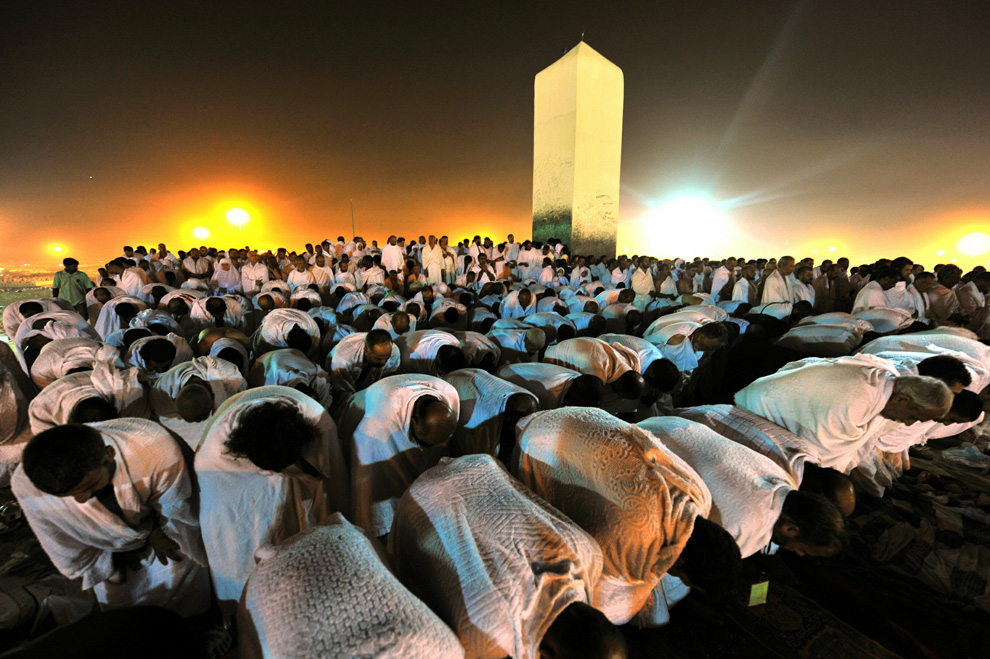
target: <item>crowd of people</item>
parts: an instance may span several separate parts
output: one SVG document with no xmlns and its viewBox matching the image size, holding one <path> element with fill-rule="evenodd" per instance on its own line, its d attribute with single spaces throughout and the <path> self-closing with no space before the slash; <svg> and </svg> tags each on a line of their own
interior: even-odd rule
<svg viewBox="0 0 990 659">
<path fill-rule="evenodd" d="M 692 588 L 715 606 L 737 588 L 744 559 L 781 550 L 827 559 L 843 551 L 857 496 L 880 496 L 909 464 L 909 447 L 981 428 L 990 402 L 990 273 L 943 264 L 929 271 L 905 257 L 852 267 L 847 259 L 672 259 L 575 255 L 561 242 L 464 240 L 455 245 L 431 235 L 409 242 L 391 235 L 381 247 L 357 237 L 290 250 L 125 248 L 91 280 L 70 257 L 53 281 L 53 297 L 12 303 L 2 314 L 13 351 L 0 342 L 0 479 L 9 481 L 31 529 L 58 571 L 90 594 L 100 611 L 73 625 L 87 607 L 51 611 L 66 624 L 22 651 L 81 646 L 105 628 L 140 630 L 189 623 L 221 630 L 206 635 L 216 657 L 236 643 L 238 656 L 621 658 L 628 652 L 619 625 L 661 626 Z"/>
</svg>

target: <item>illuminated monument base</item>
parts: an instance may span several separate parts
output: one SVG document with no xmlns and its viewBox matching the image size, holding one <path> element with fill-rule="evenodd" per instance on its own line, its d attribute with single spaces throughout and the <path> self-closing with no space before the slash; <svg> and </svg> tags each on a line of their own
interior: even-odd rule
<svg viewBox="0 0 990 659">
<path fill-rule="evenodd" d="M 618 218 L 624 85 L 622 71 L 583 41 L 535 77 L 534 139 L 533 238 L 540 241 L 556 237 L 568 244 L 573 254 L 615 255 Z"/>
</svg>

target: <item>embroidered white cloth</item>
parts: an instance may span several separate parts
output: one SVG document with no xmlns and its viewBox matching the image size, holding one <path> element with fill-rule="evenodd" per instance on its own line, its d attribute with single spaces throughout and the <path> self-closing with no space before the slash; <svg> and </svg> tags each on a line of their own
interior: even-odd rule
<svg viewBox="0 0 990 659">
<path fill-rule="evenodd" d="M 518 453 L 514 471 L 521 482 L 592 535 L 602 548 L 604 560 L 603 575 L 596 588 L 593 604 L 615 624 L 626 624 L 644 607 L 662 577 L 678 558 L 699 515 L 706 517 L 711 509 L 711 494 L 698 473 L 662 445 L 653 434 L 618 419 L 597 408 L 568 408 L 540 412 L 519 422 Z"/>
<path fill-rule="evenodd" d="M 150 421 L 127 418 L 91 424 L 107 445 L 114 447 L 116 468 L 110 482 L 124 518 L 110 512 L 96 497 L 80 504 L 72 497 L 58 497 L 38 491 L 19 465 L 12 480 L 13 490 L 37 538 L 59 572 L 70 579 L 81 579 L 82 589 L 93 589 L 102 607 L 108 609 L 142 605 L 163 606 L 185 616 L 201 613 L 209 606 L 210 593 L 206 558 L 193 502 L 194 492 L 189 469 L 175 440 L 160 426 Z M 159 564 L 152 551 L 142 561 L 142 568 L 121 578 L 112 565 L 112 553 L 137 549 L 146 545 L 154 514 L 166 535 L 177 543 L 185 560 Z"/>
<path fill-rule="evenodd" d="M 352 513 L 349 518 L 376 537 L 386 535 L 391 528 L 395 507 L 408 486 L 424 471 L 435 464 L 448 453 L 448 443 L 430 447 L 421 445 L 410 435 L 410 423 L 415 403 L 424 396 L 433 396 L 443 401 L 457 416 L 460 408 L 457 393 L 453 386 L 439 378 L 415 374 L 402 374 L 383 378 L 353 396 L 342 415 L 340 438 L 345 443 L 350 471 Z"/>
<path fill-rule="evenodd" d="M 490 455 L 470 455 L 446 462 L 425 472 L 401 498 L 389 544 L 397 576 L 457 633 L 468 657 L 483 659 L 539 659 L 543 636 L 560 613 L 573 602 L 590 603 L 602 569 L 602 551 L 591 536 L 511 477 Z"/>
<path fill-rule="evenodd" d="M 636 424 L 660 439 L 663 445 L 693 468 L 701 477 L 711 492 L 712 506 L 707 518 L 725 528 L 737 542 L 744 558 L 758 552 L 771 541 L 774 527 L 788 493 L 798 488 L 799 484 L 792 475 L 769 458 L 721 435 L 702 424 L 679 417 L 656 417 Z"/>
<path fill-rule="evenodd" d="M 254 557 L 256 549 L 264 544 L 277 544 L 299 532 L 320 524 L 336 511 L 347 509 L 347 476 L 334 424 L 326 410 L 315 401 L 294 389 L 278 386 L 264 386 L 238 393 L 223 403 L 210 420 L 195 459 L 195 468 L 200 489 L 200 518 L 212 576 L 218 599 L 222 601 L 237 601 L 255 564 Z M 293 405 L 316 429 L 316 439 L 304 448 L 302 457 L 322 476 L 311 476 L 294 466 L 278 473 L 263 471 L 247 459 L 236 457 L 226 452 L 225 443 L 238 421 L 239 416 L 252 407 L 272 402 L 283 402 Z"/>
<path fill-rule="evenodd" d="M 360 529 L 347 522 L 341 514 L 335 514 L 320 526 L 294 537 L 280 546 L 263 548 L 259 553 L 260 561 L 248 580 L 239 616 L 241 629 L 252 629 L 250 645 L 256 641 L 263 656 L 284 659 L 308 659 L 318 657 L 374 657 L 384 659 L 406 659 L 417 657 L 436 659 L 457 659 L 464 656 L 464 650 L 454 634 L 428 607 L 405 588 L 382 561 L 382 555 Z"/>
<path fill-rule="evenodd" d="M 788 429 L 818 451 L 821 465 L 848 473 L 872 450 L 878 436 L 900 424 L 879 415 L 892 394 L 897 371 L 889 362 L 866 354 L 832 359 L 809 359 L 791 363 L 772 375 L 760 378 L 736 394 L 735 399 L 737 405 Z"/>
</svg>

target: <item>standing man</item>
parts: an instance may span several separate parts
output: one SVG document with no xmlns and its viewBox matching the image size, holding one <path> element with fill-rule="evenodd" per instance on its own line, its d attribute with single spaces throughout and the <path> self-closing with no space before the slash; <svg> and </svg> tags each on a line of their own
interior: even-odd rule
<svg viewBox="0 0 990 659">
<path fill-rule="evenodd" d="M 75 258 L 68 257 L 63 260 L 64 270 L 55 273 L 52 286 L 54 297 L 66 300 L 71 304 L 82 317 L 87 317 L 86 304 L 86 293 L 95 286 L 86 274 L 78 269 L 79 262 Z"/>
<path fill-rule="evenodd" d="M 790 256 L 783 256 L 778 261 L 776 270 L 768 276 L 764 285 L 761 300 L 761 304 L 780 302 L 791 302 L 793 298 L 793 293 L 790 282 L 788 277 L 795 271 L 795 259 Z"/>
<path fill-rule="evenodd" d="M 433 286 L 445 280 L 445 274 L 444 251 L 437 243 L 437 239 L 435 235 L 430 235 L 428 239 L 428 245 L 421 249 L 421 263 L 429 285 Z"/>
</svg>

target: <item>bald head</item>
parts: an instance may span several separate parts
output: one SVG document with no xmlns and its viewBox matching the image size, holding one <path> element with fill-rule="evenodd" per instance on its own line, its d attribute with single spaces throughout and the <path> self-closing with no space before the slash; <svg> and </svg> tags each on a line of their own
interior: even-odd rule
<svg viewBox="0 0 990 659">
<path fill-rule="evenodd" d="M 530 354 L 534 354 L 543 349 L 547 342 L 547 335 L 542 328 L 531 328 L 533 329 L 526 330 L 524 340 L 525 349 Z"/>
<path fill-rule="evenodd" d="M 448 441 L 456 428 L 457 416 L 445 402 L 434 396 L 421 396 L 414 405 L 410 425 L 410 432 L 413 440 L 422 445 L 429 446 L 434 446 Z"/>
</svg>

